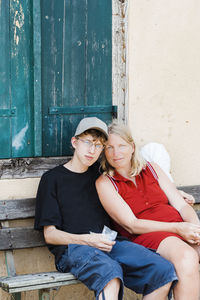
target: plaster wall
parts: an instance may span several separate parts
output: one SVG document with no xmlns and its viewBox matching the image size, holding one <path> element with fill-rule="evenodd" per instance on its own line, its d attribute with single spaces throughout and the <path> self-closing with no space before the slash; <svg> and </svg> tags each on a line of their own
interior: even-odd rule
<svg viewBox="0 0 200 300">
<path fill-rule="evenodd" d="M 200 10 L 200 2 L 197 0 L 159 0 L 129 0 L 129 7 L 128 30 L 128 55 L 129 111 L 129 124 L 139 145 L 143 145 L 149 142 L 156 142 L 164 144 L 169 153 L 171 158 L 172 174 L 177 185 L 191 185 L 199 184 L 200 166 L 199 154 L 200 146 L 200 120 L 199 116 L 200 108 L 200 22 L 199 14 Z"/>
</svg>

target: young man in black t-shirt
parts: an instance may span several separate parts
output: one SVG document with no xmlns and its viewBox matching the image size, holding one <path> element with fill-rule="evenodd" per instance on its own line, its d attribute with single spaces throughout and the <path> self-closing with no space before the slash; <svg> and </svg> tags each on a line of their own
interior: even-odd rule
<svg viewBox="0 0 200 300">
<path fill-rule="evenodd" d="M 107 125 L 99 119 L 93 117 L 81 120 L 71 141 L 74 151 L 73 157 L 70 161 L 47 172 L 42 177 L 38 189 L 36 206 L 35 229 L 39 230 L 43 230 L 45 239 L 51 252 L 55 255 L 55 261 L 57 269 L 62 272 L 71 272 L 90 289 L 95 291 L 96 299 L 103 300 L 118 300 L 123 298 L 123 287 L 124 285 L 138 293 L 142 293 L 145 300 L 162 300 L 166 299 L 172 284 L 178 280 L 172 264 L 157 254 L 143 247 L 128 241 L 120 237 L 115 241 L 107 239 L 102 233 L 104 225 L 111 227 L 110 220 L 99 201 L 95 186 L 95 182 L 100 174 L 99 169 L 99 165 L 97 161 L 103 149 L 107 136 Z"/>
</svg>

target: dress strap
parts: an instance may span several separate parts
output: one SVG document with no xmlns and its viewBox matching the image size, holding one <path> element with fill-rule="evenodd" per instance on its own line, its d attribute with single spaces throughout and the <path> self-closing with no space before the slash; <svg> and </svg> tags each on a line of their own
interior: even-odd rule
<svg viewBox="0 0 200 300">
<path fill-rule="evenodd" d="M 155 179 L 158 181 L 158 176 L 156 172 L 152 166 L 149 162 L 147 162 L 147 166 Z"/>
<path fill-rule="evenodd" d="M 113 178 L 112 176 L 111 178 L 111 176 L 107 174 L 106 176 L 108 177 L 113 185 L 117 192 L 119 192 L 119 190 Z"/>
</svg>

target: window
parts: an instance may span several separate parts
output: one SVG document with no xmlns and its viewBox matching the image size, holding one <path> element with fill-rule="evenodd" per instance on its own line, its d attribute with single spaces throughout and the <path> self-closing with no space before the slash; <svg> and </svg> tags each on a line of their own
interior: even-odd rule
<svg viewBox="0 0 200 300">
<path fill-rule="evenodd" d="M 112 0 L 40 0 L 12 1 L 0 2 L 1 16 L 0 47 L 2 55 L 0 62 L 1 71 L 0 76 L 0 145 L 0 158 L 44 156 L 58 156 L 71 154 L 70 140 L 80 119 L 86 116 L 96 116 L 108 123 L 117 107 L 112 106 Z"/>
</svg>

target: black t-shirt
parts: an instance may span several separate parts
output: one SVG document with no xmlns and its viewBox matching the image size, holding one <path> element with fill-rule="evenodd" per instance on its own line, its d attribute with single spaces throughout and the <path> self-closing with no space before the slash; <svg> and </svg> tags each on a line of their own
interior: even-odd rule
<svg viewBox="0 0 200 300">
<path fill-rule="evenodd" d="M 43 226 L 53 225 L 57 228 L 70 233 L 79 234 L 89 233 L 90 231 L 98 233 L 102 232 L 103 226 L 110 226 L 110 219 L 104 210 L 99 200 L 97 192 L 96 193 L 95 182 L 100 175 L 99 168 L 99 164 L 98 162 L 93 165 L 84 173 L 76 173 L 69 170 L 62 165 L 58 166 L 51 170 L 46 172 L 42 177 L 38 189 L 36 202 L 35 225 L 35 229 L 39 230 L 43 230 Z M 59 260 L 67 245 L 60 246 L 48 245 L 49 249 L 55 256 L 56 262 Z"/>
</svg>

